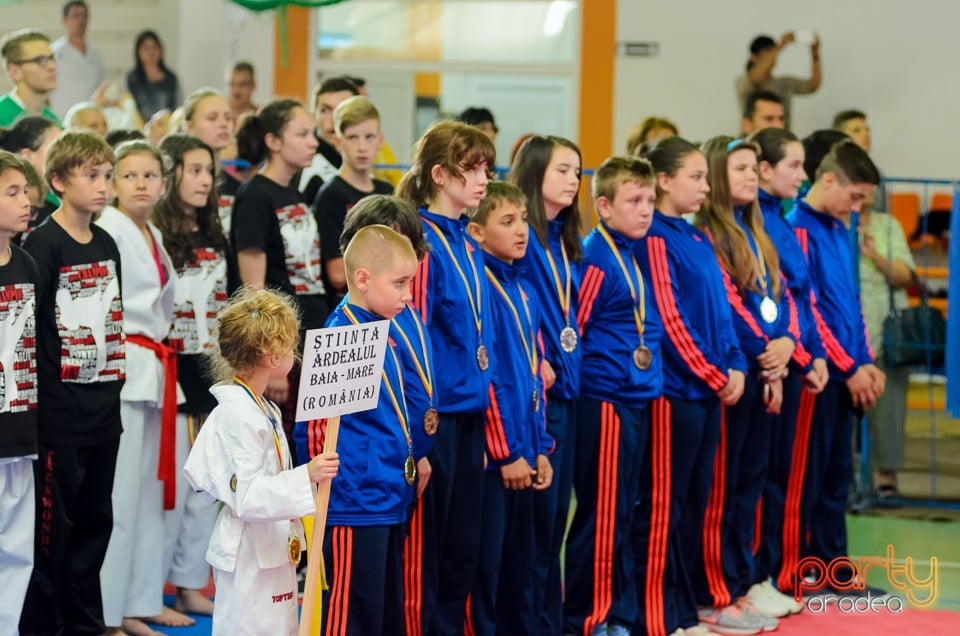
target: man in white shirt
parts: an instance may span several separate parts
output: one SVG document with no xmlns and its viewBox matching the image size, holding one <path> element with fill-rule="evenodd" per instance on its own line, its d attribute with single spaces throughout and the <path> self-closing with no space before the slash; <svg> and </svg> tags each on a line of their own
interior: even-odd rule
<svg viewBox="0 0 960 636">
<path fill-rule="evenodd" d="M 63 5 L 62 19 L 66 35 L 56 40 L 51 47 L 57 60 L 58 70 L 58 81 L 56 89 L 50 93 L 50 106 L 59 117 L 63 118 L 70 107 L 79 102 L 89 101 L 94 93 L 104 80 L 105 72 L 103 59 L 99 51 L 86 42 L 86 36 L 89 14 L 87 3 L 82 0 L 70 0 Z"/>
</svg>

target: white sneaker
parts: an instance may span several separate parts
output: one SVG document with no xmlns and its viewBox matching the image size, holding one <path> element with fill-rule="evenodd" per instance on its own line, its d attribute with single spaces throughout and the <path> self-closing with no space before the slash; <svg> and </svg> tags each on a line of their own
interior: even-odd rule
<svg viewBox="0 0 960 636">
<path fill-rule="evenodd" d="M 743 609 L 735 605 L 731 605 L 721 608 L 703 608 L 698 611 L 700 623 L 706 627 L 711 633 L 729 634 L 737 636 L 747 636 L 760 633 L 763 629 L 763 625 L 759 620 L 758 616 L 750 615 Z"/>
<path fill-rule="evenodd" d="M 776 590 L 769 581 L 753 585 L 746 596 L 754 609 L 760 613 L 773 618 L 785 617 L 798 612 L 802 609 L 802 605 L 795 602 L 792 598 L 785 595 Z"/>
<path fill-rule="evenodd" d="M 779 626 L 779 622 L 778 618 L 766 615 L 753 606 L 749 598 L 744 595 L 733 604 L 740 608 L 746 617 L 754 619 L 761 624 L 762 631 L 767 632 L 771 632 L 777 630 Z"/>
<path fill-rule="evenodd" d="M 704 625 L 697 625 L 693 626 L 684 628 L 685 636 L 712 636 L 713 633 Z"/>
<path fill-rule="evenodd" d="M 778 590 L 769 579 L 759 584 L 764 588 L 768 590 L 768 594 L 773 598 L 777 598 L 784 608 L 791 614 L 795 614 L 801 612 L 803 608 L 802 603 L 797 602 L 792 595 L 786 594 Z"/>
<path fill-rule="evenodd" d="M 683 628 L 679 628 L 672 633 L 668 636 L 687 636 L 688 632 Z"/>
</svg>

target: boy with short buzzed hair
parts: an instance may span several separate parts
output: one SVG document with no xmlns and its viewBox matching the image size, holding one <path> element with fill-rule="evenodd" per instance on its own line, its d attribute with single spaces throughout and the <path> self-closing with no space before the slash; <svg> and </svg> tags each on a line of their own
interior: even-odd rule
<svg viewBox="0 0 960 636">
<path fill-rule="evenodd" d="M 525 256 L 529 239 L 525 197 L 517 186 L 503 182 L 491 182 L 466 229 L 483 251 L 486 277 L 491 288 L 491 318 L 497 337 L 492 348 L 498 367 L 490 392 L 490 405 L 485 412 L 486 468 L 483 496 L 483 522 L 477 578 L 468 602 L 467 620 L 476 636 L 500 634 L 532 634 L 537 631 L 539 618 L 534 610 L 534 491 L 550 488 L 553 471 L 548 458 L 555 444 L 546 431 L 544 388 L 540 378 L 541 357 L 539 348 L 540 310 L 535 294 L 521 277 L 522 267 L 516 263 Z"/>
<path fill-rule="evenodd" d="M 41 32 L 31 29 L 21 29 L 7 34 L 0 43 L 0 49 L 7 72 L 15 88 L 0 99 L 0 126 L 7 127 L 22 115 L 38 115 L 60 124 L 58 117 L 47 105 L 49 95 L 57 86 L 57 66 L 49 38 Z"/>
<path fill-rule="evenodd" d="M 323 552 L 329 590 L 323 597 L 325 629 L 326 634 L 402 634 L 404 629 L 402 560 L 405 525 L 418 476 L 411 429 L 418 425 L 406 402 L 405 387 L 416 380 L 404 375 L 397 341 L 391 328 L 385 357 L 377 408 L 341 417 L 339 433 L 340 474 L 332 483 Z M 327 320 L 327 328 L 389 320 L 403 312 L 411 299 L 410 284 L 417 270 L 417 258 L 410 241 L 386 226 L 372 225 L 359 229 L 343 253 L 349 293 Z M 313 430 L 321 449 L 327 421 L 319 420 Z"/>
<path fill-rule="evenodd" d="M 792 589 L 801 573 L 796 572 L 799 557 L 814 556 L 827 563 L 848 553 L 845 520 L 847 495 L 852 472 L 852 425 L 854 412 L 871 408 L 884 389 L 886 375 L 873 364 L 874 356 L 867 336 L 854 274 L 848 231 L 841 219 L 860 208 L 872 194 L 879 180 L 879 172 L 864 150 L 850 140 L 844 140 L 834 145 L 821 162 L 813 185 L 788 216 L 806 256 L 812 288 L 812 311 L 827 354 L 830 379 L 823 391 L 816 397 L 802 497 L 800 537 L 809 536 L 807 544 L 787 553 L 786 547 L 778 583 L 781 590 Z"/>
<path fill-rule="evenodd" d="M 335 308 L 346 291 L 346 280 L 339 240 L 348 211 L 365 196 L 372 194 L 388 195 L 393 193 L 393 186 L 388 182 L 373 178 L 371 172 L 376 155 L 383 141 L 383 136 L 380 130 L 380 115 L 371 101 L 362 95 L 355 95 L 339 103 L 334 110 L 333 118 L 342 164 L 334 177 L 324 184 L 313 203 L 313 211 L 316 217 L 321 240 L 321 252 L 324 263 L 323 269 L 335 293 L 330 296 Z"/>
<path fill-rule="evenodd" d="M 111 497 L 120 432 L 120 391 L 125 379 L 123 316 L 120 286 L 120 255 L 115 242 L 105 230 L 91 223 L 93 216 L 104 208 L 110 196 L 115 154 L 101 137 L 86 131 L 66 131 L 48 148 L 45 171 L 49 185 L 61 198 L 61 208 L 29 235 L 23 248 L 36 260 L 40 273 L 37 337 L 39 396 L 39 458 L 35 470 L 38 518 L 35 565 L 20 624 L 23 633 L 101 634 L 105 631 L 99 574 L 113 525 Z"/>
<path fill-rule="evenodd" d="M 648 443 L 650 416 L 648 405 L 664 392 L 660 343 L 664 329 L 652 297 L 648 295 L 635 254 L 638 242 L 645 237 L 654 216 L 656 176 L 648 160 L 635 157 L 611 157 L 595 173 L 591 189 L 601 223 L 585 238 L 583 268 L 577 321 L 580 326 L 583 355 L 574 460 L 574 488 L 577 494 L 577 506 L 566 544 L 566 595 L 564 607 L 564 632 L 588 636 L 595 633 L 628 634 L 637 620 L 636 560 L 645 556 L 634 553 L 630 532 L 637 516 L 645 512 L 637 507 L 642 462 Z"/>
</svg>

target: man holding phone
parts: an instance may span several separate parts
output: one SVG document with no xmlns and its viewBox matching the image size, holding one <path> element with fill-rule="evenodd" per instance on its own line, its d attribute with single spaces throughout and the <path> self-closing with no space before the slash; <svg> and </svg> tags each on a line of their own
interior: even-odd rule
<svg viewBox="0 0 960 636">
<path fill-rule="evenodd" d="M 735 84 L 738 100 L 739 112 L 743 113 L 748 95 L 759 90 L 769 91 L 779 96 L 783 102 L 785 127 L 790 130 L 790 120 L 792 96 L 810 94 L 818 90 L 821 83 L 822 73 L 819 36 L 813 31 L 792 31 L 782 34 L 778 43 L 770 35 L 760 35 L 754 38 L 749 47 L 750 52 L 745 72 L 737 77 Z M 805 79 L 791 76 L 774 77 L 773 72 L 780 51 L 789 44 L 793 43 L 809 45 L 811 57 L 811 70 L 810 77 Z"/>
</svg>

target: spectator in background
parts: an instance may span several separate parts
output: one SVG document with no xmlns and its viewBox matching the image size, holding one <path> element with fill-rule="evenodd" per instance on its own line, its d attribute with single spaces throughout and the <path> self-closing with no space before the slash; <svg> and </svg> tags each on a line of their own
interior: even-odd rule
<svg viewBox="0 0 960 636">
<path fill-rule="evenodd" d="M 360 94 L 360 90 L 352 80 L 346 77 L 333 77 L 325 80 L 315 89 L 312 102 L 316 124 L 316 134 L 318 141 L 318 148 L 310 166 L 300 171 L 300 176 L 294 178 L 304 203 L 312 205 L 322 185 L 332 180 L 342 164 L 342 159 L 337 145 L 333 114 L 335 109 L 340 103 L 353 96 Z"/>
<path fill-rule="evenodd" d="M 252 101 L 252 97 L 256 88 L 255 70 L 252 64 L 246 61 L 237 61 L 231 68 L 228 80 L 228 89 L 229 104 L 234 120 L 239 119 L 242 115 L 256 111 L 257 107 Z"/>
<path fill-rule="evenodd" d="M 165 109 L 175 110 L 182 101 L 181 90 L 177 76 L 166 67 L 163 58 L 163 47 L 158 35 L 154 31 L 146 30 L 138 34 L 135 41 L 135 67 L 126 74 L 126 88 L 133 96 L 142 119 L 147 122 L 157 111 Z"/>
<path fill-rule="evenodd" d="M 483 132 L 493 143 L 499 130 L 496 125 L 494 117 L 491 111 L 485 107 L 467 107 L 458 117 L 459 121 L 477 128 Z"/>
<path fill-rule="evenodd" d="M 785 110 L 784 103 L 778 95 L 769 91 L 755 91 L 748 96 L 743 112 L 741 123 L 741 131 L 745 136 L 765 128 L 785 129 Z"/>
<path fill-rule="evenodd" d="M 759 90 L 771 91 L 781 98 L 784 108 L 784 127 L 790 128 L 791 105 L 793 94 L 803 95 L 814 93 L 821 85 L 822 69 L 820 59 L 820 40 L 818 34 L 807 32 L 785 32 L 778 43 L 769 35 L 758 35 L 750 44 L 748 61 L 745 72 L 736 79 L 735 86 L 741 112 L 745 112 L 747 98 L 753 92 Z M 780 51 L 792 42 L 809 43 L 811 58 L 811 70 L 810 77 L 805 79 L 791 76 L 774 77 L 773 72 Z"/>
<path fill-rule="evenodd" d="M 51 49 L 49 38 L 38 31 L 30 29 L 21 29 L 7 34 L 0 43 L 0 50 L 9 76 L 15 88 L 0 99 L 0 126 L 7 127 L 23 115 L 38 115 L 60 124 L 57 115 L 46 105 L 49 94 L 57 85 L 57 63 Z"/>
<path fill-rule="evenodd" d="M 171 111 L 166 108 L 155 113 L 144 126 L 143 132 L 152 145 L 158 146 L 163 138 L 167 135 L 170 130 L 170 125 Z"/>
<path fill-rule="evenodd" d="M 65 35 L 54 41 L 50 47 L 57 61 L 58 75 L 57 86 L 49 95 L 51 109 L 59 116 L 65 118 L 67 111 L 76 103 L 90 100 L 95 91 L 101 86 L 105 77 L 105 65 L 101 54 L 98 49 L 87 43 L 86 38 L 89 15 L 89 6 L 82 0 L 70 0 L 63 5 L 62 18 Z"/>
<path fill-rule="evenodd" d="M 94 132 L 104 138 L 108 130 L 107 121 L 99 105 L 91 101 L 83 101 L 73 105 L 67 112 L 64 119 L 65 128 L 76 128 L 89 130 Z"/>
<path fill-rule="evenodd" d="M 679 135 L 678 129 L 674 123 L 668 119 L 660 117 L 652 116 L 646 118 L 641 122 L 632 128 L 627 138 L 626 151 L 628 155 L 639 155 L 640 148 L 643 144 L 664 138 Z"/>
<path fill-rule="evenodd" d="M 15 153 L 25 160 L 44 181 L 45 186 L 45 161 L 48 148 L 61 133 L 61 129 L 58 123 L 46 118 L 37 116 L 20 117 L 9 130 L 0 129 L 0 148 Z M 60 205 L 60 200 L 51 190 L 44 188 L 44 199 L 35 206 L 39 208 L 31 217 L 28 227 L 21 240 L 55 211 Z"/>
<path fill-rule="evenodd" d="M 859 274 L 861 306 L 868 334 L 876 355 L 876 364 L 886 375 L 886 390 L 878 397 L 875 407 L 866 412 L 872 452 L 871 463 L 875 470 L 876 499 L 882 504 L 899 497 L 897 474 L 903 467 L 904 457 L 906 408 L 910 369 L 890 367 L 886 364 L 883 348 L 883 323 L 889 312 L 891 300 L 899 310 L 910 306 L 905 289 L 914 282 L 915 264 L 902 227 L 892 215 L 872 209 L 866 202 L 860 213 L 859 226 L 860 258 Z"/>
<path fill-rule="evenodd" d="M 872 146 L 871 131 L 866 114 L 862 111 L 854 109 L 848 109 L 835 114 L 833 122 L 833 129 L 844 133 L 869 154 Z M 871 209 L 878 211 L 887 211 L 887 197 L 881 173 L 881 183 L 877 188 Z"/>
</svg>

